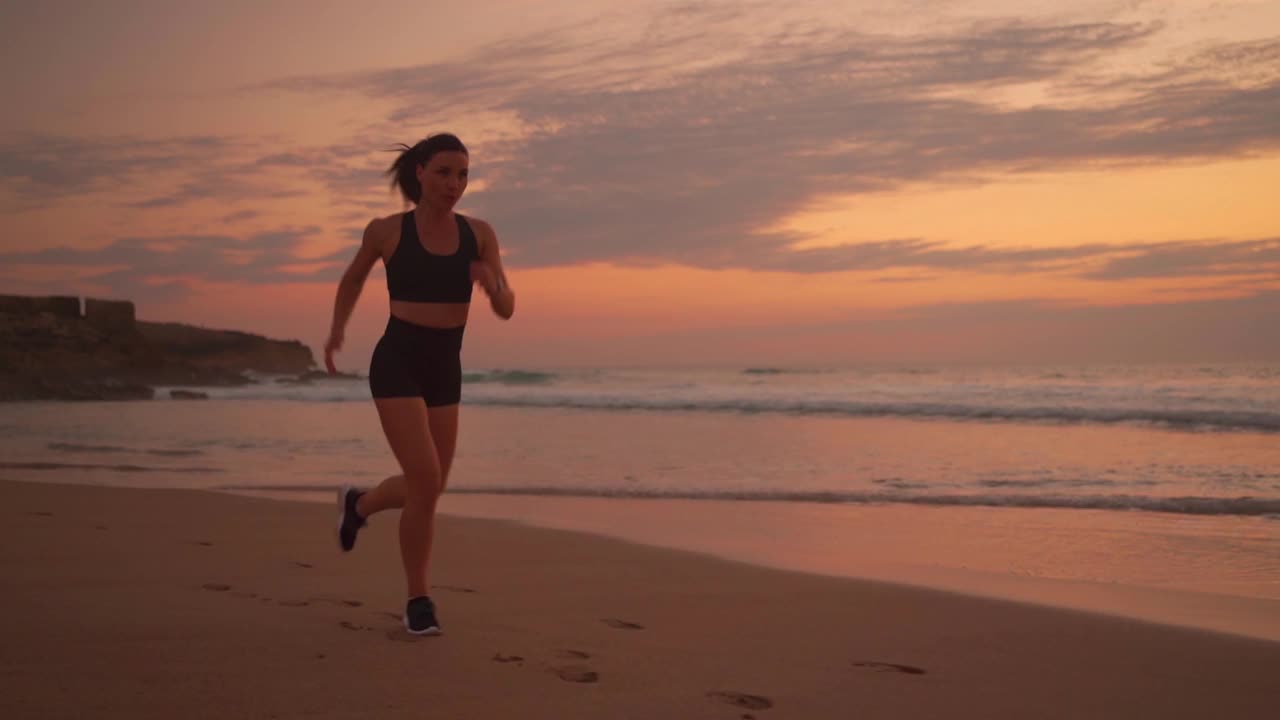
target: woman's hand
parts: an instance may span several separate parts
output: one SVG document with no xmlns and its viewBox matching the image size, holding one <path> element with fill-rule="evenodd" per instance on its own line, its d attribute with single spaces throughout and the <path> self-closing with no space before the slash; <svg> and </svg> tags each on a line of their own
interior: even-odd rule
<svg viewBox="0 0 1280 720">
<path fill-rule="evenodd" d="M 501 252 L 495 232 L 489 224 L 477 219 L 475 225 L 479 247 L 479 259 L 471 263 L 471 278 L 473 283 L 480 284 L 488 296 L 492 310 L 496 315 L 504 320 L 510 319 L 514 313 L 515 295 L 508 282 L 501 258 Z"/>
<path fill-rule="evenodd" d="M 344 333 L 340 330 L 333 330 L 331 333 L 324 346 L 325 360 L 326 367 L 330 375 L 336 374 L 337 370 L 333 358 L 334 353 L 342 347 L 344 339 Z"/>
<path fill-rule="evenodd" d="M 494 298 L 496 294 L 500 291 L 500 282 L 496 274 L 488 264 L 482 261 L 473 261 L 470 266 L 470 274 L 472 282 L 480 285 L 490 298 Z"/>
</svg>

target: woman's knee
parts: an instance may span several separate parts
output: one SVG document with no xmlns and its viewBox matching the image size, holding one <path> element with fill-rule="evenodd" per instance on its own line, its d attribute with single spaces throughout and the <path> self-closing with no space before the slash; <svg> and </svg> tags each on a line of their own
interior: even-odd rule
<svg viewBox="0 0 1280 720">
<path fill-rule="evenodd" d="M 422 506 L 433 507 L 443 489 L 443 476 L 439 465 L 434 465 L 428 467 L 406 470 L 405 475 L 406 499 L 406 507 L 413 506 Z"/>
</svg>

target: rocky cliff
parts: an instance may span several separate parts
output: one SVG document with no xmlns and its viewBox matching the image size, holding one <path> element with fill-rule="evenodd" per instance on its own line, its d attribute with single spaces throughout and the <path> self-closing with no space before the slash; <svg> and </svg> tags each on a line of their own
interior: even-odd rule
<svg viewBox="0 0 1280 720">
<path fill-rule="evenodd" d="M 154 393 L 153 386 L 224 386 L 250 383 L 247 372 L 302 375 L 316 367 L 311 350 L 301 342 L 276 340 L 243 332 L 208 329 L 180 324 L 136 321 L 133 303 L 86 299 L 82 309 L 79 297 L 44 298 L 0 295 L 0 400 L 81 399 L 85 400 L 150 398 Z"/>
</svg>

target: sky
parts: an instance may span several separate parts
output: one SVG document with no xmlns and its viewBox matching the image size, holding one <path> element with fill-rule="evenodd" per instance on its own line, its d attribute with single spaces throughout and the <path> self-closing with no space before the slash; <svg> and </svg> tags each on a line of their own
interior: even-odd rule
<svg viewBox="0 0 1280 720">
<path fill-rule="evenodd" d="M 458 209 L 494 225 L 517 301 L 516 315 L 505 323 L 474 302 L 463 358 L 472 367 L 1047 362 L 1051 363 L 1280 361 L 1280 4 L 1280 0 L 905 1 L 696 2 L 492 0 L 471 3 L 226 0 L 222 2 L 11 0 L 0 13 L 0 293 L 76 295 L 133 300 L 140 318 L 243 330 L 323 346 L 338 281 L 370 219 L 406 210 L 384 175 L 395 147 L 441 131 L 456 132 L 471 149 L 471 184 Z M 389 311 L 381 266 L 371 274 L 351 322 L 339 366 L 363 372 Z"/>
</svg>

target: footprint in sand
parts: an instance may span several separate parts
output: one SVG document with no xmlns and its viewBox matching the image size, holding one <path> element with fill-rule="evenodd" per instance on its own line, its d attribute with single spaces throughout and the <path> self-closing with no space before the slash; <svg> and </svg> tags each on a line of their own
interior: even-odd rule
<svg viewBox="0 0 1280 720">
<path fill-rule="evenodd" d="M 616 629 L 635 630 L 639 630 L 644 629 L 644 626 L 636 623 L 614 618 L 605 618 L 600 621 L 611 627 Z"/>
<path fill-rule="evenodd" d="M 560 679 L 568 682 L 583 683 L 595 683 L 599 681 L 599 674 L 584 666 L 580 665 L 565 665 L 567 666 L 553 667 L 552 669 Z"/>
<path fill-rule="evenodd" d="M 584 684 L 591 684 L 600 682 L 600 674 L 582 663 L 573 663 L 563 665 L 543 662 L 534 660 L 534 666 L 554 674 L 563 681 Z M 513 664 L 517 667 L 524 667 L 526 660 L 524 656 L 512 654 L 508 655 L 498 652 L 490 658 L 495 662 L 505 664 Z M 591 657 L 589 653 L 575 650 L 556 650 L 556 659 L 585 660 Z"/>
<path fill-rule="evenodd" d="M 860 662 L 854 661 L 850 663 L 856 667 L 861 667 L 883 672 L 897 672 L 906 674 L 921 675 L 926 674 L 925 670 L 921 668 L 913 666 L 893 663 L 879 662 L 872 661 L 866 662 Z"/>
<path fill-rule="evenodd" d="M 707 693 L 708 698 L 746 709 L 753 710 L 763 710 L 773 707 L 773 702 L 767 697 L 733 691 L 712 691 Z"/>
<path fill-rule="evenodd" d="M 245 599 L 256 599 L 265 604 L 274 604 L 281 607 L 296 608 L 308 607 L 314 604 L 326 603 L 348 608 L 358 608 L 364 605 L 363 601 L 330 597 L 311 598 L 303 600 L 276 600 L 269 596 L 244 591 L 230 592 L 230 596 Z M 374 631 L 378 628 L 344 620 L 337 623 L 344 629 L 355 631 Z M 205 583 L 201 589 L 214 592 L 226 592 L 231 591 L 232 586 L 224 583 Z M 423 639 L 422 637 L 409 635 L 399 631 L 388 631 L 387 636 L 393 640 L 402 640 L 415 641 Z M 390 612 L 374 613 L 398 622 L 402 620 L 401 616 Z"/>
<path fill-rule="evenodd" d="M 407 633 L 402 630 L 389 630 L 384 633 L 388 640 L 400 642 L 417 642 L 426 639 L 431 636 L 420 636 Z M 376 628 L 345 620 L 338 622 L 338 625 L 344 629 L 358 632 L 363 631 L 375 631 Z M 400 620 L 400 617 L 389 613 L 378 613 L 380 614 Z"/>
<path fill-rule="evenodd" d="M 358 600 L 351 600 L 326 597 L 322 597 L 320 598 L 310 598 L 310 602 L 321 603 L 326 603 L 343 606 L 345 607 L 356 608 L 362 607 L 364 603 Z"/>
</svg>

